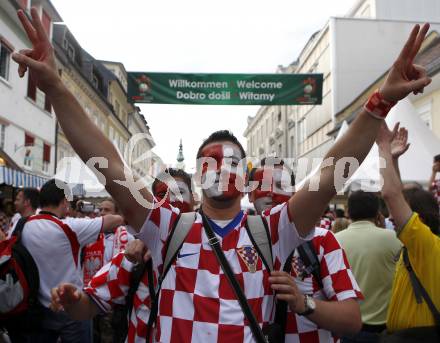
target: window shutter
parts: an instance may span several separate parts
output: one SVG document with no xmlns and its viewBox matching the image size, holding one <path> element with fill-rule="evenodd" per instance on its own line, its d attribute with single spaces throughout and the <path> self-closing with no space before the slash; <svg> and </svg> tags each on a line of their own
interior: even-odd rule
<svg viewBox="0 0 440 343">
<path fill-rule="evenodd" d="M 44 142 L 43 151 L 43 162 L 51 163 L 50 162 L 50 158 L 51 146 L 45 143 Z"/>
<path fill-rule="evenodd" d="M 34 137 L 26 133 L 25 134 L 25 146 L 33 146 L 34 144 L 34 139 L 35 141 Z"/>
</svg>

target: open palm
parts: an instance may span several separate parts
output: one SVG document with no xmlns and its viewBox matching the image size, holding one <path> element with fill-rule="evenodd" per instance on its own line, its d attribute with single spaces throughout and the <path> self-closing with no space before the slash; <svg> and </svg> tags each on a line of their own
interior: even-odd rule
<svg viewBox="0 0 440 343">
<path fill-rule="evenodd" d="M 400 128 L 395 135 L 390 144 L 391 146 L 391 153 L 393 158 L 398 158 L 405 153 L 408 149 L 410 145 L 408 142 L 408 132 L 406 128 Z"/>
</svg>

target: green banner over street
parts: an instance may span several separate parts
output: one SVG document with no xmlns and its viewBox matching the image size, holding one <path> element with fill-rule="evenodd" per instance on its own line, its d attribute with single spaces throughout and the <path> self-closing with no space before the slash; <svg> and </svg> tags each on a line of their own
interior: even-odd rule
<svg viewBox="0 0 440 343">
<path fill-rule="evenodd" d="M 322 94 L 323 74 L 196 74 L 172 73 L 128 72 L 128 95 L 131 102 L 136 103 L 177 104 L 208 105 L 313 105 L 322 103 Z"/>
</svg>

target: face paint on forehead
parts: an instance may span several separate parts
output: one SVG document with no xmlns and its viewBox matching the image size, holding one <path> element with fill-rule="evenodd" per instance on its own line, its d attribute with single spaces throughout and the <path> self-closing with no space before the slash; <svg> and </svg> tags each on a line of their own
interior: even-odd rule
<svg viewBox="0 0 440 343">
<path fill-rule="evenodd" d="M 242 154 L 239 148 L 233 144 L 227 143 L 221 143 L 217 144 L 210 144 L 202 150 L 202 158 L 208 158 L 215 159 L 216 165 L 205 163 L 202 164 L 202 175 L 201 179 L 202 183 L 202 188 L 207 197 L 212 198 L 220 197 L 225 198 L 233 198 L 239 196 L 241 192 L 236 185 L 237 178 L 242 179 L 243 183 L 238 180 L 238 184 L 244 184 L 245 166 L 240 162 L 242 158 Z M 240 166 L 240 170 L 236 169 Z M 215 170 L 213 169 L 215 165 Z"/>
<path fill-rule="evenodd" d="M 257 188 L 253 191 L 255 200 L 254 205 L 256 209 L 260 213 L 266 209 L 288 201 L 293 193 L 288 187 L 290 184 L 290 175 L 286 169 L 278 168 L 267 168 L 256 169 L 253 179 L 259 183 Z"/>
<path fill-rule="evenodd" d="M 242 158 L 242 154 L 240 150 L 237 146 L 233 144 L 223 143 L 217 144 L 211 144 L 204 148 L 201 153 L 201 157 L 210 157 L 214 159 L 221 164 L 225 158 L 229 158 L 238 163 Z"/>
<path fill-rule="evenodd" d="M 152 194 L 156 197 L 158 197 L 161 199 L 165 196 L 166 196 L 168 190 L 168 186 L 166 183 L 159 181 L 155 186 L 154 190 L 154 194 Z"/>
<path fill-rule="evenodd" d="M 176 194 L 174 193 L 176 192 L 170 192 L 170 202 L 181 201 L 181 202 L 190 203 L 191 201 L 191 194 L 189 188 L 185 182 L 178 180 L 176 182 L 179 194 Z M 179 195 L 180 193 L 181 199 L 179 199 Z"/>
</svg>

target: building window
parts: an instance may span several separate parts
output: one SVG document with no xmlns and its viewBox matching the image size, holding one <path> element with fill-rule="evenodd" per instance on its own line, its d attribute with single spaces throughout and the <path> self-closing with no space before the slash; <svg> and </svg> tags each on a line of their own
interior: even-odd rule
<svg viewBox="0 0 440 343">
<path fill-rule="evenodd" d="M 282 144 L 279 144 L 278 147 L 278 157 L 282 157 Z"/>
<path fill-rule="evenodd" d="M 32 166 L 32 162 L 31 149 L 26 149 L 25 152 L 24 162 L 24 166 L 31 168 Z"/>
<path fill-rule="evenodd" d="M 69 45 L 67 49 L 67 54 L 69 58 L 73 61 L 75 60 L 75 50 L 73 46 L 71 45 Z"/>
<path fill-rule="evenodd" d="M 52 107 L 49 99 L 46 95 L 45 97 L 44 106 L 45 111 L 49 112 L 50 114 L 51 112 Z"/>
<path fill-rule="evenodd" d="M 10 59 L 11 51 L 9 47 L 2 41 L 0 41 L 1 42 L 0 47 L 0 77 L 6 80 L 8 80 L 9 76 L 9 71 Z"/>
<path fill-rule="evenodd" d="M 34 101 L 36 101 L 36 99 L 37 89 L 36 84 L 32 76 L 32 74 L 28 73 L 28 85 L 27 96 Z"/>
<path fill-rule="evenodd" d="M 102 78 L 95 68 L 94 69 L 92 73 L 92 83 L 96 89 L 101 90 L 102 90 Z"/>
<path fill-rule="evenodd" d="M 4 149 L 5 145 L 5 135 L 6 125 L 2 124 L 0 126 L 0 148 L 3 149 Z"/>
<path fill-rule="evenodd" d="M 116 99 L 115 101 L 115 112 L 118 117 L 119 117 L 120 113 L 120 105 L 118 101 Z"/>
<path fill-rule="evenodd" d="M 422 105 L 417 108 L 417 111 L 420 116 L 420 117 L 425 124 L 431 129 L 432 129 L 432 113 L 431 115 L 432 104 L 433 103 L 429 102 Z"/>
<path fill-rule="evenodd" d="M 33 161 L 32 155 L 32 151 L 30 147 L 34 146 L 35 138 L 32 136 L 26 133 L 25 134 L 25 147 L 27 147 L 25 151 L 24 162 L 24 166 L 31 168 L 32 166 L 32 159 Z"/>
<path fill-rule="evenodd" d="M 299 142 L 303 143 L 306 139 L 306 120 L 302 120 L 299 124 Z"/>
<path fill-rule="evenodd" d="M 46 101 L 44 92 L 42 91 L 38 88 L 36 88 L 36 97 L 35 102 L 39 108 L 45 108 L 45 103 Z"/>
<path fill-rule="evenodd" d="M 63 43 L 63 47 L 66 52 L 67 56 L 73 61 L 75 61 L 75 49 L 74 47 L 67 38 L 64 38 Z"/>
<path fill-rule="evenodd" d="M 25 145 L 26 147 L 30 146 L 34 146 L 35 138 L 32 136 L 26 133 L 25 134 Z"/>
<path fill-rule="evenodd" d="M 278 122 L 281 122 L 282 116 L 280 111 L 278 114 Z"/>
<path fill-rule="evenodd" d="M 43 149 L 43 163 L 42 170 L 47 173 L 49 170 L 51 150 L 51 146 L 45 143 L 44 142 Z"/>
<path fill-rule="evenodd" d="M 290 139 L 290 157 L 295 157 L 294 154 L 295 144 L 294 140 L 294 136 L 291 136 Z"/>
</svg>

